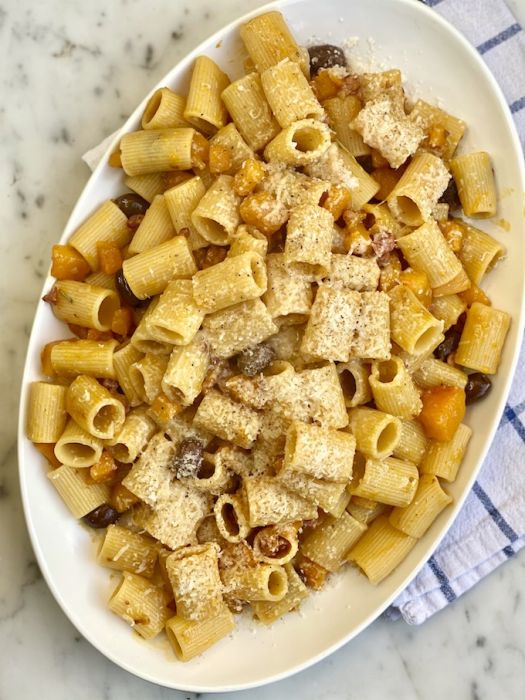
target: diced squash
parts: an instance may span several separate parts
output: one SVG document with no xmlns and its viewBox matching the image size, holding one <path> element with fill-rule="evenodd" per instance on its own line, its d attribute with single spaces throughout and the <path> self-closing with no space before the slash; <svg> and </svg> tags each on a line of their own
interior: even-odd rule
<svg viewBox="0 0 525 700">
<path fill-rule="evenodd" d="M 464 291 L 459 293 L 458 296 L 465 302 L 469 308 L 473 303 L 478 302 L 491 307 L 491 301 L 485 293 L 478 286 L 471 282 L 471 287 Z"/>
<path fill-rule="evenodd" d="M 449 220 L 438 223 L 441 231 L 451 249 L 454 253 L 458 253 L 461 250 L 465 233 L 465 228 L 461 223 L 455 220 Z"/>
<path fill-rule="evenodd" d="M 258 183 L 262 181 L 265 176 L 265 171 L 264 164 L 260 161 L 251 158 L 244 161 L 234 177 L 233 186 L 234 191 L 240 196 L 246 196 L 252 192 Z"/>
<path fill-rule="evenodd" d="M 130 509 L 134 505 L 139 502 L 139 498 L 123 485 L 121 483 L 117 483 L 112 488 L 110 494 L 110 504 L 117 512 L 122 513 Z"/>
<path fill-rule="evenodd" d="M 424 391 L 421 396 L 423 407 L 418 417 L 428 438 L 444 442 L 450 441 L 453 437 L 465 414 L 465 391 L 457 387 L 440 386 L 430 388 Z"/>
<path fill-rule="evenodd" d="M 35 447 L 46 459 L 50 463 L 52 467 L 57 468 L 61 466 L 61 462 L 57 459 L 54 453 L 55 443 L 33 443 Z"/>
<path fill-rule="evenodd" d="M 82 281 L 90 274 L 91 269 L 88 263 L 76 249 L 69 245 L 54 245 L 52 248 L 52 260 L 51 275 L 58 280 L 67 280 Z"/>
<path fill-rule="evenodd" d="M 210 173 L 215 174 L 227 173 L 231 168 L 233 163 L 233 157 L 231 148 L 228 147 L 221 144 L 211 143 L 209 149 L 209 165 Z"/>
<path fill-rule="evenodd" d="M 110 155 L 108 161 L 108 165 L 111 167 L 118 168 L 122 168 L 122 163 L 120 149 L 118 149 L 111 154 Z"/>
<path fill-rule="evenodd" d="M 343 242 L 343 246 L 345 250 L 353 254 L 364 255 L 371 246 L 371 238 L 370 234 L 363 224 L 360 223 L 346 233 Z"/>
<path fill-rule="evenodd" d="M 279 203 L 269 192 L 261 191 L 247 196 L 242 202 L 240 206 L 240 214 L 242 219 L 246 224 L 254 226 L 266 235 L 270 235 L 278 231 L 286 222 L 288 218 L 288 211 L 284 205 Z"/>
<path fill-rule="evenodd" d="M 346 188 L 340 185 L 332 185 L 329 190 L 326 198 L 322 204 L 322 207 L 331 213 L 336 222 L 342 215 L 349 203 L 351 195 L 350 191 Z"/>
<path fill-rule="evenodd" d="M 112 333 L 109 331 L 101 331 L 94 329 L 88 329 L 87 333 L 85 337 L 89 340 L 101 341 L 110 340 L 114 338 Z"/>
<path fill-rule="evenodd" d="M 410 288 L 421 303 L 428 308 L 432 302 L 432 293 L 427 274 L 423 271 L 418 271 L 408 268 L 399 273 L 399 282 L 404 285 Z"/>
<path fill-rule="evenodd" d="M 94 483 L 101 483 L 110 480 L 114 475 L 117 470 L 117 465 L 111 454 L 106 450 L 104 450 L 100 459 L 97 463 L 90 467 L 90 476 Z"/>
<path fill-rule="evenodd" d="M 176 402 L 170 401 L 166 395 L 161 392 L 155 399 L 151 405 L 149 411 L 150 415 L 156 423 L 162 426 L 167 424 L 172 418 L 183 410 L 184 406 L 181 404 Z"/>
<path fill-rule="evenodd" d="M 322 69 L 310 83 L 311 86 L 318 100 L 321 101 L 331 98 L 336 97 L 344 81 L 329 70 Z"/>
<path fill-rule="evenodd" d="M 123 306 L 115 311 L 112 322 L 111 331 L 117 335 L 122 336 L 127 336 L 129 337 L 134 326 L 133 311 L 131 307 Z"/>
<path fill-rule="evenodd" d="M 396 252 L 394 250 L 390 255 L 388 261 L 381 269 L 379 287 L 380 291 L 388 291 L 398 284 L 400 283 L 400 277 L 402 269 L 401 262 Z"/>
<path fill-rule="evenodd" d="M 386 199 L 399 180 L 400 176 L 396 171 L 388 167 L 381 167 L 372 171 L 371 176 L 380 186 L 378 192 L 374 195 L 375 199 L 382 201 Z"/>
<path fill-rule="evenodd" d="M 203 135 L 195 131 L 191 146 L 191 155 L 192 167 L 198 170 L 204 170 L 209 161 L 209 143 Z"/>
<path fill-rule="evenodd" d="M 123 259 L 121 250 L 114 241 L 99 241 L 97 244 L 97 250 L 100 270 L 104 273 L 110 275 L 114 274 L 122 267 Z"/>
</svg>

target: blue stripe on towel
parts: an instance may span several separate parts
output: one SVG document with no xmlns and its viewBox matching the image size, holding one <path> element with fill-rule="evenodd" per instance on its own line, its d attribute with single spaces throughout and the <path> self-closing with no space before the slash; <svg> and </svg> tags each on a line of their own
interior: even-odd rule
<svg viewBox="0 0 525 700">
<path fill-rule="evenodd" d="M 515 114 L 516 113 L 525 107 L 525 95 L 522 97 L 510 104 L 510 109 L 511 113 Z"/>
<path fill-rule="evenodd" d="M 513 407 L 507 405 L 501 417 L 500 423 L 498 429 L 506 424 L 512 420 L 516 419 L 520 422 L 518 417 L 525 409 L 525 402 L 522 402 Z"/>
<path fill-rule="evenodd" d="M 512 528 L 494 505 L 488 494 L 484 491 L 478 482 L 474 483 L 473 490 L 476 495 L 503 534 L 508 538 L 511 543 L 516 541 L 518 537 L 517 533 Z"/>
<path fill-rule="evenodd" d="M 423 0 L 427 6 L 428 5 L 429 7 L 433 7 L 441 3 L 443 1 L 441 0 Z"/>
<path fill-rule="evenodd" d="M 433 556 L 426 562 L 434 574 L 440 585 L 440 589 L 445 597 L 449 603 L 453 602 L 456 598 L 456 594 L 451 587 L 450 583 L 446 575 L 438 565 L 435 560 Z"/>
<path fill-rule="evenodd" d="M 508 27 L 498 34 L 488 40 L 477 46 L 477 49 L 480 54 L 484 54 L 488 51 L 506 41 L 516 34 L 521 31 L 521 27 L 519 23 L 515 23 Z"/>
<path fill-rule="evenodd" d="M 525 442 L 525 427 L 518 417 L 514 409 L 508 405 L 504 409 L 504 414 L 507 419 L 512 425 L 518 434 L 521 440 Z"/>
</svg>

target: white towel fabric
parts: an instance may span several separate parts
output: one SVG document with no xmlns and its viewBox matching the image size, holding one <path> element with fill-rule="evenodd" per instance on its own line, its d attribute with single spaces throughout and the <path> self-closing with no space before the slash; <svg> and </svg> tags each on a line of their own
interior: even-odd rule
<svg viewBox="0 0 525 700">
<path fill-rule="evenodd" d="M 525 545 L 525 413 L 525 371 L 518 369 L 505 411 L 492 446 L 478 478 L 457 519 L 437 550 L 418 575 L 385 613 L 392 619 L 403 617 L 409 624 L 419 624 L 453 601 Z M 460 30 L 478 50 L 498 81 L 505 95 L 516 123 L 522 144 L 525 140 L 525 34 L 503 0 L 423 0 Z M 83 156 L 83 160 L 94 170 L 115 133 Z M 525 367 L 525 343 L 517 367 Z"/>
</svg>

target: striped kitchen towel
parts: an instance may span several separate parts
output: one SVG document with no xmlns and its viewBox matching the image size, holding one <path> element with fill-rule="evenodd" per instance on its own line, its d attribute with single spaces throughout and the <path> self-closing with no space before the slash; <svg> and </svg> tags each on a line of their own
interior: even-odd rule
<svg viewBox="0 0 525 700">
<path fill-rule="evenodd" d="M 460 596 L 525 545 L 525 368 L 525 346 L 524 342 L 509 399 L 493 443 L 477 480 L 454 524 L 434 554 L 418 575 L 385 613 L 394 620 L 402 616 L 409 624 L 419 624 Z M 503 0 L 425 0 L 427 4 L 462 32 L 477 49 L 501 86 L 515 120 L 522 145 L 525 141 L 525 33 Z"/>
</svg>

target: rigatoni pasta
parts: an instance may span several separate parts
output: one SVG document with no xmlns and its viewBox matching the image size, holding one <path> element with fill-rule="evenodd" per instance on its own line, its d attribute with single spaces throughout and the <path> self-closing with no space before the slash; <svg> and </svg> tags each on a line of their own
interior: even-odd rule
<svg viewBox="0 0 525 700">
<path fill-rule="evenodd" d="M 323 65 L 318 48 L 309 52 L 297 44 L 280 12 L 273 11 L 251 19 L 240 31 L 249 55 L 247 74 L 232 81 L 210 57 L 200 55 L 194 63 L 187 96 L 162 86 L 150 96 L 138 131 L 125 134 L 111 164 L 121 159 L 123 184 L 134 192 L 103 202 L 53 254 L 54 285 L 43 298 L 75 337 L 46 344 L 40 358 L 46 381 L 33 381 L 28 394 L 27 435 L 50 463 L 49 479 L 73 516 L 93 527 L 105 525 L 98 561 L 123 574 L 108 607 L 148 640 L 165 630 L 176 657 L 187 662 L 227 636 L 235 626 L 231 611 L 247 606 L 264 625 L 297 608 L 309 592 L 350 562 L 377 585 L 396 568 L 452 499 L 441 484 L 456 478 L 472 433 L 465 407 L 491 385 L 485 374 L 496 373 L 511 318 L 492 304 L 480 286 L 505 251 L 496 232 L 480 230 L 463 221 L 448 203 L 457 184 L 464 215 L 483 216 L 495 212 L 495 189 L 488 154 L 457 154 L 465 128 L 463 120 L 419 99 L 410 111 L 399 69 L 355 75 L 344 64 L 343 51 L 334 50 L 335 65 Z"/>
</svg>

